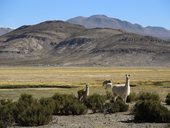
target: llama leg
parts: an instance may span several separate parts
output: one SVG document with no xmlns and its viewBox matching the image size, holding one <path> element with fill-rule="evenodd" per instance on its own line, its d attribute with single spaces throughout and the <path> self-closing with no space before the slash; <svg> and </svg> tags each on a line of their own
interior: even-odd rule
<svg viewBox="0 0 170 128">
<path fill-rule="evenodd" d="M 80 96 L 79 100 L 82 101 L 83 96 Z"/>
<path fill-rule="evenodd" d="M 125 96 L 124 101 L 126 105 L 127 96 Z"/>
<path fill-rule="evenodd" d="M 114 98 L 114 102 L 116 102 L 118 96 L 115 96 Z"/>
</svg>

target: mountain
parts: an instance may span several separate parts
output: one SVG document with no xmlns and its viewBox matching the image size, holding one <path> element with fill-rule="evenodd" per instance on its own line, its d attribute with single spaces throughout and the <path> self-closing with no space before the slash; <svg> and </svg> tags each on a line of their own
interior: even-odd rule
<svg viewBox="0 0 170 128">
<path fill-rule="evenodd" d="M 8 28 L 0 28 L 0 36 L 5 34 L 13 30 L 14 29 Z"/>
<path fill-rule="evenodd" d="M 27 26 L 23 26 L 0 37 L 0 65 L 9 65 L 16 66 L 14 65 L 47 66 L 111 66 L 170 66 L 170 42 L 156 38 L 148 36 L 144 36 L 123 31 L 122 30 L 105 28 L 98 28 L 88 29 L 82 26 L 73 24 L 67 22 L 59 21 L 47 21 L 35 25 Z"/>
<path fill-rule="evenodd" d="M 164 29 L 166 28 L 158 27 L 150 27 L 152 26 L 144 27 L 140 26 L 142 25 L 137 24 L 133 24 L 129 22 L 120 20 L 115 18 L 111 18 L 104 15 L 92 15 L 94 16 L 86 17 L 81 17 L 81 16 L 69 19 L 67 22 L 75 24 L 77 24 L 85 26 L 87 28 L 106 28 L 119 29 L 123 30 L 127 32 L 130 32 L 143 35 L 156 37 L 167 40 L 170 40 L 170 30 Z"/>
</svg>

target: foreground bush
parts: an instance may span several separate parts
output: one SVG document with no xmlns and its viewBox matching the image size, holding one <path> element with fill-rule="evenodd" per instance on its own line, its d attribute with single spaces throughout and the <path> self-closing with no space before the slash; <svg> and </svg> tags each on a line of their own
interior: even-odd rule
<svg viewBox="0 0 170 128">
<path fill-rule="evenodd" d="M 5 126 L 3 122 L 0 120 L 0 128 L 6 128 L 8 126 Z"/>
<path fill-rule="evenodd" d="M 104 106 L 105 113 L 110 113 L 123 112 L 128 111 L 129 107 L 128 105 L 123 102 L 123 101 L 119 99 L 120 100 L 118 100 L 115 102 L 106 103 Z"/>
<path fill-rule="evenodd" d="M 139 94 L 139 96 L 138 100 L 149 100 L 156 101 L 160 101 L 159 95 L 154 93 L 150 93 L 146 92 L 148 93 L 143 93 Z"/>
<path fill-rule="evenodd" d="M 170 122 L 170 112 L 166 107 L 162 106 L 160 102 L 159 101 L 151 100 L 142 100 L 137 102 L 134 108 L 135 119 L 136 121 L 145 122 Z"/>
<path fill-rule="evenodd" d="M 55 115 L 78 115 L 85 114 L 87 111 L 87 107 L 81 102 L 72 95 L 64 94 L 60 94 L 56 93 L 52 98 L 53 99 L 55 103 L 54 112 Z"/>
<path fill-rule="evenodd" d="M 165 101 L 167 105 L 170 105 L 170 93 L 168 93 L 167 97 L 166 95 L 166 100 Z"/>
<path fill-rule="evenodd" d="M 0 100 L 0 127 L 7 127 L 8 125 L 12 125 L 14 122 L 15 121 L 14 116 L 13 109 L 14 111 L 14 104 L 11 100 L 7 100 L 3 99 L 4 100 Z"/>
<path fill-rule="evenodd" d="M 49 123 L 52 119 L 52 112 L 53 114 L 52 104 L 51 102 L 45 99 L 41 99 L 40 102 L 36 99 L 35 99 L 30 95 L 25 94 L 21 95 L 17 103 L 16 102 L 15 117 L 16 121 L 19 125 L 26 126 L 34 126 L 43 125 Z"/>
<path fill-rule="evenodd" d="M 104 104 L 106 100 L 106 96 L 103 96 L 98 94 L 94 94 L 90 96 L 86 99 L 85 103 L 86 105 L 89 109 L 91 109 L 94 113 L 97 112 L 103 112 L 104 108 L 103 110 L 104 106 Z"/>
</svg>

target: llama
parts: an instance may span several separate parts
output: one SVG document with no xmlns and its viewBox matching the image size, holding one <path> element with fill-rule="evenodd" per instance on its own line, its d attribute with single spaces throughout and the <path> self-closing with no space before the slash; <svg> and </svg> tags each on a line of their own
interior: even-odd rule
<svg viewBox="0 0 170 128">
<path fill-rule="evenodd" d="M 78 94 L 78 98 L 80 101 L 84 101 L 85 100 L 88 95 L 89 97 L 89 86 L 90 85 L 86 84 L 85 89 L 80 90 L 76 93 Z"/>
<path fill-rule="evenodd" d="M 103 83 L 103 87 L 105 87 L 105 89 L 106 89 L 110 87 L 111 88 L 112 87 L 112 83 L 111 80 L 105 80 Z"/>
<path fill-rule="evenodd" d="M 126 101 L 127 97 L 130 93 L 130 75 L 127 75 L 126 73 L 126 80 L 125 84 L 118 84 L 113 86 L 112 88 L 112 92 L 114 97 L 114 101 L 116 101 L 117 97 L 120 96 L 123 100 L 126 104 Z"/>
</svg>

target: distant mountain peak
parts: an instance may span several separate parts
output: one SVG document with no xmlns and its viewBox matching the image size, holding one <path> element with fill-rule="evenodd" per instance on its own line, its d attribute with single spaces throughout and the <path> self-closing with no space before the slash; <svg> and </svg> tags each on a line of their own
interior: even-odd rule
<svg viewBox="0 0 170 128">
<path fill-rule="evenodd" d="M 109 18 L 109 17 L 105 15 L 101 15 L 99 14 L 97 15 L 93 15 L 88 18 Z"/>
<path fill-rule="evenodd" d="M 151 36 L 167 40 L 170 40 L 170 30 L 168 30 L 162 27 L 157 27 L 151 26 L 143 27 L 139 24 L 135 23 L 136 24 L 133 24 L 127 21 L 121 20 L 116 18 L 112 18 L 105 15 L 96 14 L 98 15 L 94 15 L 87 17 L 77 16 L 79 17 L 72 18 L 66 21 L 75 24 L 77 24 L 85 26 L 87 28 L 108 28 L 117 29 L 121 29 L 125 31 L 134 33 L 142 35 Z"/>
<path fill-rule="evenodd" d="M 8 28 L 6 28 L 0 27 L 0 36 L 1 36 L 13 30 L 14 29 Z"/>
</svg>

